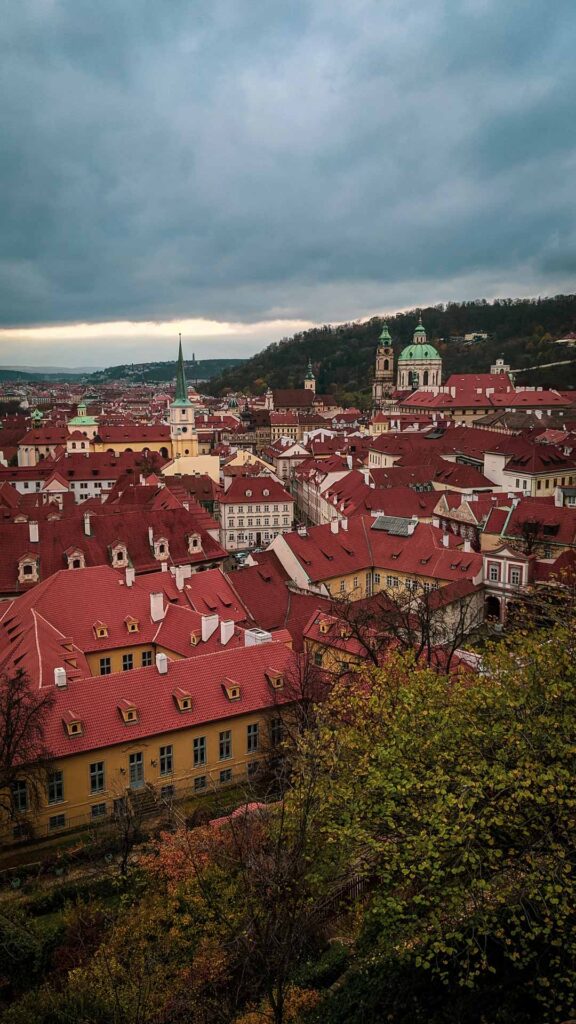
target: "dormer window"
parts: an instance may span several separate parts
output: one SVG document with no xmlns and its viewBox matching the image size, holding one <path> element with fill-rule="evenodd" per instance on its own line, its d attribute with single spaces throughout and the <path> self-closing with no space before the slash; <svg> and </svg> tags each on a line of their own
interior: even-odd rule
<svg viewBox="0 0 576 1024">
<path fill-rule="evenodd" d="M 200 635 L 199 633 L 194 631 L 195 632 L 191 632 L 190 637 L 190 644 L 193 646 L 197 646 L 200 641 Z"/>
<path fill-rule="evenodd" d="M 201 541 L 201 537 L 199 533 L 192 533 L 187 536 L 188 546 L 188 552 L 192 554 L 201 551 L 202 546 Z"/>
<path fill-rule="evenodd" d="M 62 720 L 63 724 L 68 736 L 72 738 L 83 735 L 83 723 L 76 713 L 71 710 L 69 710 L 64 713 Z"/>
<path fill-rule="evenodd" d="M 169 548 L 167 538 L 161 537 L 154 540 L 153 544 L 154 550 L 154 555 L 157 560 L 166 560 L 169 556 Z"/>
<path fill-rule="evenodd" d="M 266 670 L 265 674 L 268 681 L 270 685 L 273 689 L 279 689 L 283 688 L 284 682 L 282 673 L 278 670 L 271 668 Z"/>
<path fill-rule="evenodd" d="M 128 632 L 131 633 L 137 633 L 139 630 L 139 621 L 131 616 L 127 616 L 124 621 Z"/>
<path fill-rule="evenodd" d="M 224 691 L 229 701 L 236 701 L 241 699 L 241 689 L 239 684 L 235 681 L 229 678 L 225 678 L 222 685 Z"/>
<path fill-rule="evenodd" d="M 23 583 L 37 582 L 39 578 L 38 565 L 38 559 L 34 556 L 25 556 L 18 562 L 18 582 Z"/>
<path fill-rule="evenodd" d="M 330 627 L 330 621 L 326 619 L 320 621 L 319 626 L 319 632 L 322 634 L 328 634 Z"/>
<path fill-rule="evenodd" d="M 182 713 L 192 711 L 192 698 L 190 693 L 178 687 L 173 693 L 173 697 L 178 709 Z"/>
<path fill-rule="evenodd" d="M 67 559 L 68 569 L 80 569 L 85 567 L 85 561 L 83 553 L 79 551 L 75 551 L 67 553 Z"/>
<path fill-rule="evenodd" d="M 134 724 L 138 722 L 138 712 L 134 703 L 126 699 L 122 699 L 118 705 L 118 709 L 122 717 L 125 724 Z"/>
<path fill-rule="evenodd" d="M 94 634 L 97 639 L 102 639 L 108 637 L 108 628 L 106 624 L 100 621 L 93 624 L 93 630 Z"/>
<path fill-rule="evenodd" d="M 111 562 L 114 567 L 124 567 L 128 565 L 128 555 L 126 546 L 123 544 L 115 544 L 111 550 Z"/>
</svg>

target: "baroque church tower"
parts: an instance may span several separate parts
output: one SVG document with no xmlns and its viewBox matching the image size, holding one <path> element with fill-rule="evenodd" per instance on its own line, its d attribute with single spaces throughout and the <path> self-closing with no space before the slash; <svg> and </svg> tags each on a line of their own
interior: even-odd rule
<svg viewBox="0 0 576 1024">
<path fill-rule="evenodd" d="M 188 396 L 182 350 L 181 335 L 180 337 L 176 381 L 176 392 L 174 401 L 170 405 L 169 420 L 173 459 L 181 456 L 193 457 L 198 455 L 198 438 L 195 426 L 195 418 L 194 407 Z"/>
<path fill-rule="evenodd" d="M 381 409 L 386 399 L 392 390 L 394 383 L 394 356 L 391 337 L 387 325 L 384 323 L 376 353 L 375 372 L 372 385 L 373 405 L 375 409 Z"/>
<path fill-rule="evenodd" d="M 311 360 L 309 358 L 307 372 L 304 381 L 304 388 L 307 390 L 312 390 L 315 394 L 316 388 L 316 380 L 315 376 L 313 372 Z"/>
</svg>

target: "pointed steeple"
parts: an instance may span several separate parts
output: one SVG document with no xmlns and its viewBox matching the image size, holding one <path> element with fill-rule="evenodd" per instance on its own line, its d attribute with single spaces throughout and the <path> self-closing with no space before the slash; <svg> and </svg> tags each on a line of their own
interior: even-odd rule
<svg viewBox="0 0 576 1024">
<path fill-rule="evenodd" d="M 313 380 L 315 379 L 313 371 L 311 359 L 309 357 L 308 364 L 306 377 L 305 379 L 309 380 Z"/>
<path fill-rule="evenodd" d="M 389 331 L 387 323 L 384 323 L 381 333 L 379 337 L 379 341 L 381 345 L 390 345 L 392 340 Z"/>
<path fill-rule="evenodd" d="M 179 336 L 179 348 L 176 378 L 176 391 L 174 404 L 183 405 L 189 405 L 187 386 L 184 366 L 181 337 L 181 333 Z"/>
</svg>

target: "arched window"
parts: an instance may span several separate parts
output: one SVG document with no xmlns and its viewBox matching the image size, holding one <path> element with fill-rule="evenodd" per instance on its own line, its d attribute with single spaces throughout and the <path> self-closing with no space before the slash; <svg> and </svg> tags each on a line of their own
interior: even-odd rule
<svg viewBox="0 0 576 1024">
<path fill-rule="evenodd" d="M 389 368 L 389 361 L 390 360 L 386 359 L 384 361 L 384 370 L 388 370 Z"/>
<path fill-rule="evenodd" d="M 424 385 L 428 385 L 429 381 L 429 371 L 425 370 L 423 374 L 423 383 Z"/>
</svg>

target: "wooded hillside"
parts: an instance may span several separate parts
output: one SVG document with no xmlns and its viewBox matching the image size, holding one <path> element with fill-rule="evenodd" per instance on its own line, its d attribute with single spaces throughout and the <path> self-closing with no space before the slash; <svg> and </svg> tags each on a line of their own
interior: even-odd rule
<svg viewBox="0 0 576 1024">
<path fill-rule="evenodd" d="M 576 295 L 559 295 L 551 298 L 480 300 L 427 307 L 420 310 L 428 336 L 443 356 L 445 373 L 487 371 L 496 357 L 501 356 L 515 369 L 568 359 L 575 359 L 571 366 L 560 366 L 519 376 L 517 382 L 551 386 L 576 387 L 576 351 L 554 342 L 576 328 Z M 268 387 L 301 387 L 308 360 L 312 359 L 319 393 L 334 392 L 347 404 L 366 404 L 369 394 L 376 344 L 384 321 L 380 317 L 368 321 L 316 328 L 273 343 L 255 356 L 214 379 L 210 389 L 217 395 L 228 389 L 261 393 Z M 411 340 L 418 316 L 416 309 L 387 318 L 396 356 Z M 488 341 L 470 343 L 450 340 L 476 331 L 489 333 Z"/>
</svg>

